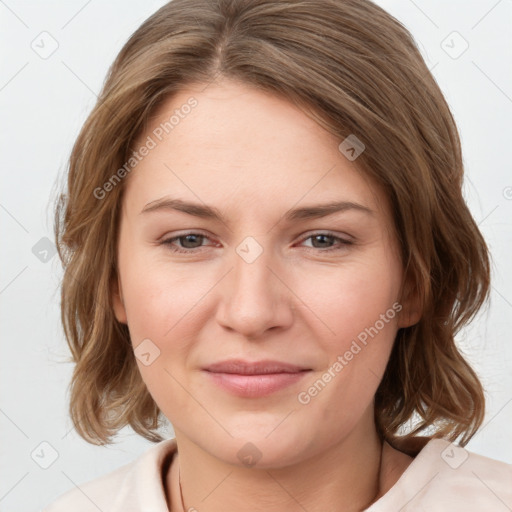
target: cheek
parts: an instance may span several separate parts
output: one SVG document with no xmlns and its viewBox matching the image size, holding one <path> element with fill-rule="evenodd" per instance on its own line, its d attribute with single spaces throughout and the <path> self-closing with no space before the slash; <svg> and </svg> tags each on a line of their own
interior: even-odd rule
<svg viewBox="0 0 512 512">
<path fill-rule="evenodd" d="M 162 341 L 175 337 L 174 332 L 193 317 L 203 295 L 207 292 L 211 285 L 200 272 L 163 262 L 155 258 L 151 252 L 159 249 L 152 248 L 147 251 L 141 250 L 138 254 L 134 252 L 125 258 L 124 266 L 121 270 L 124 297 L 128 322 L 133 344 L 136 345 L 138 339 L 151 338 Z"/>
<path fill-rule="evenodd" d="M 339 270 L 337 274 L 332 273 L 329 279 L 321 279 L 317 282 L 321 287 L 322 293 L 310 293 L 308 305 L 321 319 L 328 329 L 321 328 L 325 335 L 316 337 L 325 357 L 322 370 L 303 387 L 299 403 L 306 405 L 310 413 L 322 417 L 326 425 L 335 424 L 351 425 L 371 402 L 386 367 L 397 331 L 397 320 L 401 305 L 397 302 L 399 287 L 400 267 L 391 261 L 386 265 L 380 265 L 380 255 L 372 266 L 368 261 L 358 262 Z M 308 294 L 305 283 L 301 293 Z"/>
<path fill-rule="evenodd" d="M 353 425 L 371 402 L 386 367 L 397 331 L 397 319 L 401 306 L 397 301 L 399 268 L 388 266 L 385 271 L 378 265 L 373 266 L 354 264 L 349 271 L 345 269 L 328 279 L 316 281 L 322 286 L 322 293 L 310 293 L 308 305 L 321 319 L 327 329 L 322 328 L 323 336 L 317 331 L 316 341 L 325 355 L 323 368 L 303 387 L 299 402 L 307 407 L 310 413 L 322 418 L 323 424 Z M 301 293 L 307 295 L 308 289 L 304 283 Z"/>
<path fill-rule="evenodd" d="M 124 268 L 123 292 L 131 341 L 135 354 L 139 370 L 148 390 L 162 410 L 185 407 L 187 395 L 177 382 L 183 382 L 186 370 L 187 356 L 200 328 L 199 323 L 195 320 L 200 309 L 200 300 L 208 288 L 204 290 L 183 273 L 167 265 L 148 263 L 148 258 L 131 257 Z M 165 405 L 172 396 L 172 408 Z"/>
<path fill-rule="evenodd" d="M 323 276 L 317 276 L 313 282 L 303 281 L 298 293 L 311 311 L 315 312 L 325 326 L 327 335 L 323 338 L 334 348 L 342 349 L 354 339 L 358 337 L 364 338 L 364 333 L 376 325 L 381 337 L 394 337 L 396 326 L 397 306 L 393 307 L 398 297 L 398 269 L 391 267 L 382 268 L 378 265 L 373 266 L 360 262 Z"/>
</svg>

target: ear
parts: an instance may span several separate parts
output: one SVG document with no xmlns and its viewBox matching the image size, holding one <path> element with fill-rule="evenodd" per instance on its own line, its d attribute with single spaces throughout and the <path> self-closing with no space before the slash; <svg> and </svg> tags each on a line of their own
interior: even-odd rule
<svg viewBox="0 0 512 512">
<path fill-rule="evenodd" d="M 421 319 L 423 306 L 421 298 L 417 287 L 411 278 L 406 280 L 402 288 L 401 300 L 399 301 L 402 306 L 398 316 L 398 327 L 401 328 L 409 327 L 415 325 Z"/>
<path fill-rule="evenodd" d="M 112 282 L 111 289 L 112 301 L 114 313 L 116 318 L 120 323 L 127 324 L 127 317 L 124 302 L 121 283 L 119 278 L 117 275 Z"/>
</svg>

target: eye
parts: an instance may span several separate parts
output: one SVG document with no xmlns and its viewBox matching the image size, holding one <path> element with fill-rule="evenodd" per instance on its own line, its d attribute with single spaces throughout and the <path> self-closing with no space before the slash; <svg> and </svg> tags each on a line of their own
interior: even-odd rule
<svg viewBox="0 0 512 512">
<path fill-rule="evenodd" d="M 199 249 L 206 246 L 201 243 L 210 238 L 205 235 L 197 232 L 189 232 L 162 241 L 161 244 L 167 245 L 172 252 L 190 254 L 200 252 Z M 308 248 L 317 250 L 322 253 L 333 251 L 342 250 L 347 246 L 353 244 L 353 241 L 339 237 L 330 232 L 317 232 L 303 239 L 302 244 L 308 240 L 312 240 L 312 245 Z M 333 242 L 335 245 L 337 241 L 337 245 L 332 246 Z"/>
<path fill-rule="evenodd" d="M 321 253 L 339 250 L 343 250 L 347 245 L 352 245 L 353 241 L 339 237 L 335 235 L 330 232 L 317 232 L 303 239 L 303 243 L 304 242 L 311 239 L 313 244 L 313 249 L 319 249 Z M 328 247 L 324 244 L 330 244 L 334 241 L 338 241 L 338 245 Z M 321 247 L 314 246 L 319 243 Z"/>
<path fill-rule="evenodd" d="M 170 246 L 169 247 L 172 252 L 183 253 L 188 253 L 199 252 L 195 249 L 202 247 L 201 242 L 209 238 L 205 235 L 200 233 L 190 232 L 174 237 L 164 240 L 160 243 Z M 175 242 L 179 242 L 182 248 L 176 247 Z"/>
</svg>

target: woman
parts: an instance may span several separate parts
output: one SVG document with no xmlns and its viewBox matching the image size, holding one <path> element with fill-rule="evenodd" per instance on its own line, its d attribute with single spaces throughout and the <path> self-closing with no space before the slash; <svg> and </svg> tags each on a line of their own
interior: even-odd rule
<svg viewBox="0 0 512 512">
<path fill-rule="evenodd" d="M 112 66 L 98 102 L 77 139 L 70 160 L 68 187 L 56 210 L 56 235 L 65 270 L 62 292 L 63 325 L 75 362 L 69 410 L 78 433 L 90 443 L 105 444 L 126 424 L 156 445 L 134 462 L 63 495 L 45 511 L 221 511 L 242 510 L 297 511 L 496 510 L 512 506 L 512 466 L 463 449 L 484 421 L 484 397 L 481 382 L 455 346 L 454 335 L 484 305 L 489 289 L 489 251 L 461 195 L 463 168 L 458 134 L 451 112 L 406 28 L 370 1 L 173 0 L 148 19 L 130 38 Z M 156 432 L 164 416 L 172 423 L 176 438 L 164 439 Z"/>
</svg>

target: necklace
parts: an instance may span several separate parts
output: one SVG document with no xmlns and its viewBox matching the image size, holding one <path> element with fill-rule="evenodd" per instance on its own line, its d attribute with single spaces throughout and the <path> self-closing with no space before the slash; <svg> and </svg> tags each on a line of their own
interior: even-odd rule
<svg viewBox="0 0 512 512">
<path fill-rule="evenodd" d="M 182 510 L 179 512 L 185 512 L 185 507 L 184 503 L 182 490 L 180 476 L 180 466 L 178 466 L 178 480 L 180 492 L 181 506 Z"/>
<path fill-rule="evenodd" d="M 182 491 L 180 475 L 180 466 L 178 466 L 178 482 L 180 491 L 181 507 L 182 508 L 181 512 L 185 512 L 186 510 L 184 503 L 183 495 Z M 384 441 L 382 441 L 381 446 L 380 454 L 379 463 L 377 474 L 377 482 L 380 482 L 380 475 L 381 471 L 383 454 L 384 446 Z M 373 504 L 376 500 L 379 494 L 380 490 L 380 484 L 378 484 L 378 488 L 376 494 L 372 500 L 365 508 L 367 508 Z"/>
<path fill-rule="evenodd" d="M 382 463 L 384 447 L 385 440 L 381 439 L 381 447 L 379 460 L 379 464 L 377 474 L 377 492 L 373 499 L 370 503 L 366 508 L 370 507 L 375 501 L 377 501 L 381 488 L 380 481 L 381 483 L 381 477 Z"/>
</svg>

